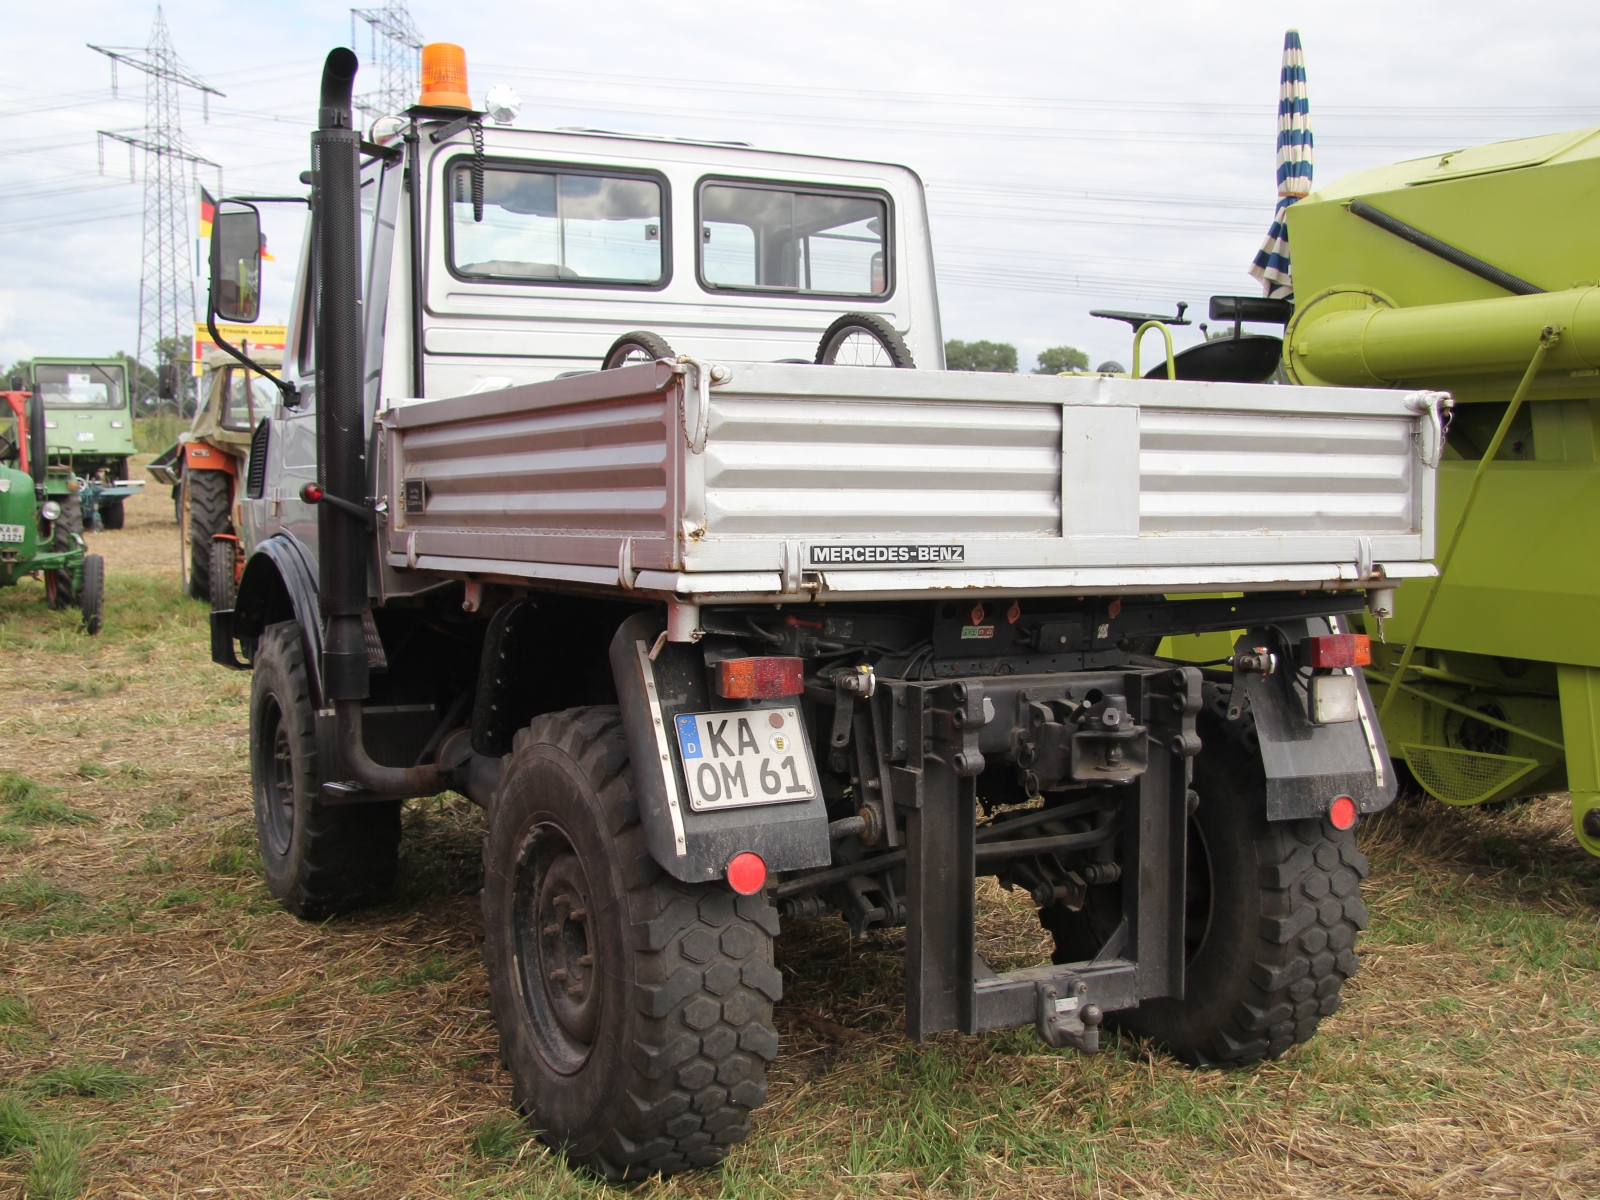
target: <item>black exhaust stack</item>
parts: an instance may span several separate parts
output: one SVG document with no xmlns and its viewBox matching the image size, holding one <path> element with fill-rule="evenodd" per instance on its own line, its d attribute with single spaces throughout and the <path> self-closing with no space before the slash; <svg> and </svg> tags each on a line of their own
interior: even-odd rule
<svg viewBox="0 0 1600 1200">
<path fill-rule="evenodd" d="M 448 774 L 435 765 L 393 769 L 373 762 L 363 747 L 361 701 L 368 695 L 369 680 L 364 618 L 368 605 L 367 566 L 371 533 L 362 515 L 369 511 L 364 416 L 364 360 L 360 257 L 360 137 L 352 116 L 352 92 L 359 61 L 351 50 L 337 47 L 324 60 L 318 129 L 312 136 L 318 456 L 320 482 L 326 496 L 347 504 L 318 504 L 320 608 L 326 619 L 322 676 L 325 701 L 331 701 L 336 712 L 339 742 L 347 768 L 365 789 L 398 796 L 435 794 L 451 785 Z"/>
<path fill-rule="evenodd" d="M 328 54 L 322 77 L 318 129 L 312 136 L 312 163 L 314 183 L 315 341 L 319 475 L 324 492 L 364 510 L 367 506 L 362 384 L 363 366 L 359 221 L 360 137 L 352 117 L 352 93 L 359 62 L 352 51 L 339 47 Z M 318 506 L 320 601 L 326 620 L 323 681 L 326 700 L 361 700 L 367 696 L 369 682 L 363 618 L 367 603 L 367 529 L 359 517 L 332 504 Z"/>
</svg>

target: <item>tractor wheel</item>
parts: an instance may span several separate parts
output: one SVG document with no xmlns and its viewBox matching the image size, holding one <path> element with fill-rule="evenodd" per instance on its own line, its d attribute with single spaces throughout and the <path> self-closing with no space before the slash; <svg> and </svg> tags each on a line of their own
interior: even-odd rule
<svg viewBox="0 0 1600 1200">
<path fill-rule="evenodd" d="M 74 546 L 73 535 L 81 535 L 83 531 L 83 522 L 81 501 L 78 495 L 74 493 L 62 497 L 59 501 L 61 512 L 52 527 L 51 549 L 57 552 L 69 551 Z"/>
<path fill-rule="evenodd" d="M 771 1007 L 781 994 L 781 976 L 773 966 L 772 939 L 779 929 L 776 911 L 762 895 L 739 896 L 721 882 L 687 885 L 664 874 L 647 853 L 632 790 L 626 741 L 615 706 L 543 714 L 517 735 L 494 800 L 485 844 L 484 955 L 503 1061 L 513 1077 L 515 1102 L 547 1143 L 613 1182 L 713 1165 L 749 1133 L 751 1112 L 766 1100 L 765 1068 L 778 1051 Z"/>
<path fill-rule="evenodd" d="M 209 568 L 209 594 L 213 611 L 225 611 L 234 609 L 237 592 L 236 571 L 238 556 L 238 544 L 230 538 L 219 538 L 212 541 Z"/>
<path fill-rule="evenodd" d="M 269 890 L 293 914 L 313 921 L 388 897 L 396 877 L 401 829 L 399 801 L 330 807 L 321 801 L 315 723 L 300 630 L 294 621 L 267 626 L 256 650 L 251 690 L 250 745 L 253 802 L 260 849 Z"/>
<path fill-rule="evenodd" d="M 1195 761 L 1193 788 L 1200 800 L 1188 826 L 1186 992 L 1183 999 L 1155 999 L 1106 1019 L 1136 1037 L 1147 1037 L 1192 1066 L 1238 1066 L 1276 1057 L 1312 1036 L 1321 1019 L 1339 1008 L 1341 987 L 1359 968 L 1354 943 L 1369 918 L 1358 889 L 1369 868 L 1351 830 L 1339 831 L 1325 818 L 1272 822 L 1265 818 L 1265 782 L 1251 716 L 1228 722 L 1226 692 L 1208 683 L 1198 725 L 1204 749 Z M 1108 896 L 1075 914 L 1058 905 L 1040 911 L 1041 922 L 1056 935 L 1056 962 L 1090 959 L 1121 916 L 1121 899 Z"/>
<path fill-rule="evenodd" d="M 99 555 L 91 554 L 84 557 L 82 569 L 82 585 L 77 600 L 82 613 L 83 629 L 91 636 L 98 634 L 102 628 L 104 600 L 104 559 Z"/>
<path fill-rule="evenodd" d="M 42 574 L 47 605 L 51 610 L 58 611 L 72 607 L 75 601 L 72 585 L 72 576 L 69 571 L 57 569 L 46 569 Z"/>
<path fill-rule="evenodd" d="M 182 508 L 182 559 L 185 594 L 197 599 L 209 599 L 211 548 L 213 535 L 226 530 L 228 524 L 231 478 L 226 472 L 214 470 L 186 470 L 183 476 L 185 499 Z"/>
<path fill-rule="evenodd" d="M 181 526 L 182 522 L 182 487 L 181 482 L 172 486 L 171 490 L 174 514 L 174 521 Z"/>
<path fill-rule="evenodd" d="M 101 521 L 104 531 L 122 530 L 125 526 L 125 512 L 124 499 L 119 497 L 103 501 L 100 506 Z"/>
</svg>

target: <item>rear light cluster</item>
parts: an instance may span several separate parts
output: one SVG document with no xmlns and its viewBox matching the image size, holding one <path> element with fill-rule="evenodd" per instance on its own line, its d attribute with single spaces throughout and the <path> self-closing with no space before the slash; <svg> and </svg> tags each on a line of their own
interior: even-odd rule
<svg viewBox="0 0 1600 1200">
<path fill-rule="evenodd" d="M 1302 644 L 1305 664 L 1313 669 L 1344 668 L 1371 665 L 1370 637 L 1363 634 L 1336 634 L 1308 637 Z"/>
<path fill-rule="evenodd" d="M 1346 831 L 1353 827 L 1357 820 L 1358 810 L 1354 800 L 1349 795 L 1340 795 L 1333 800 L 1328 811 L 1328 818 L 1330 822 L 1337 830 Z"/>
<path fill-rule="evenodd" d="M 804 689 L 803 660 L 797 657 L 763 656 L 723 660 L 717 663 L 714 676 L 716 691 L 724 699 L 769 699 L 801 694 Z"/>
</svg>

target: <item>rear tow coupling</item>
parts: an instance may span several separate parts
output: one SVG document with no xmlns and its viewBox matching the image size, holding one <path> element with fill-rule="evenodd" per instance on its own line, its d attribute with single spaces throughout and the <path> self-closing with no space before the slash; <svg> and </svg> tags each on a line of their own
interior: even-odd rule
<svg viewBox="0 0 1600 1200">
<path fill-rule="evenodd" d="M 1055 984 L 1040 982 L 1037 988 L 1036 1028 L 1039 1037 L 1045 1044 L 1057 1048 L 1071 1046 L 1087 1054 L 1098 1051 L 1099 1031 L 1104 1016 L 1097 1005 L 1085 1002 L 1088 992 L 1088 983 L 1079 982 L 1071 995 L 1062 996 Z"/>
</svg>

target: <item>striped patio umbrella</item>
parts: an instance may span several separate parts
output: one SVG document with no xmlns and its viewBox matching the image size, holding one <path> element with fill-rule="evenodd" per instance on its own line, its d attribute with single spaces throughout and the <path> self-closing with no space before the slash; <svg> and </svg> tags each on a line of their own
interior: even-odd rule
<svg viewBox="0 0 1600 1200">
<path fill-rule="evenodd" d="M 1248 273 L 1262 281 L 1265 295 L 1271 298 L 1292 298 L 1293 292 L 1288 234 L 1285 215 L 1289 207 L 1312 191 L 1313 145 L 1303 51 L 1298 30 L 1290 29 L 1285 34 L 1278 109 L 1277 164 L 1278 199 L 1273 221 Z"/>
</svg>

